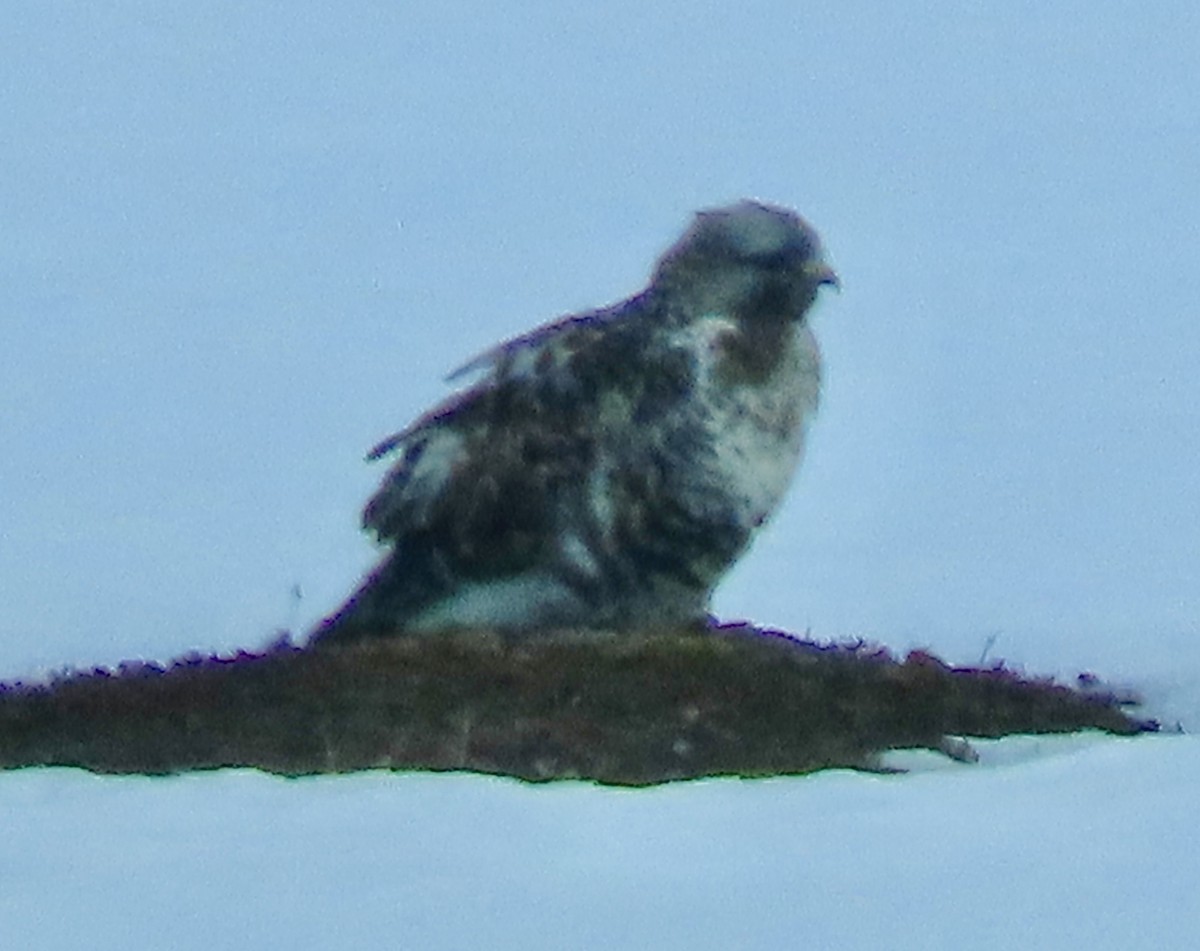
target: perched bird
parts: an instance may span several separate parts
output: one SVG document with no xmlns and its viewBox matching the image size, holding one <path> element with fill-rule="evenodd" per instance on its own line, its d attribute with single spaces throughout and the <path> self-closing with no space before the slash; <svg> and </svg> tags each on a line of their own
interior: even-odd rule
<svg viewBox="0 0 1200 951">
<path fill-rule="evenodd" d="M 818 405 L 821 357 L 806 317 L 822 285 L 838 283 L 812 227 L 790 210 L 744 200 L 731 206 L 699 212 L 682 238 L 660 258 L 648 288 L 622 303 L 552 322 L 485 352 L 449 378 L 478 373 L 482 378 L 376 446 L 367 458 L 396 460 L 363 514 L 363 524 L 388 550 L 352 597 L 313 632 L 315 641 L 484 625 L 521 631 L 553 626 L 617 629 L 702 620 L 713 588 L 779 504 L 801 458 L 806 429 Z"/>
</svg>

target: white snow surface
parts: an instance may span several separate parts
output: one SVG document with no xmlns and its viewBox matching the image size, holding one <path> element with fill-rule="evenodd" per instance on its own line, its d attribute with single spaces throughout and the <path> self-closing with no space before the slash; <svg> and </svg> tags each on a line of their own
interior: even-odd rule
<svg viewBox="0 0 1200 951">
<path fill-rule="evenodd" d="M 0 521 L 0 679 L 36 677 L 53 668 L 262 645 L 282 626 L 302 631 L 343 600 L 376 557 L 357 516 L 385 469 L 362 464 L 362 453 L 448 394 L 441 374 L 491 344 L 554 318 L 630 295 L 694 211 L 751 196 L 797 208 L 819 231 L 844 285 L 813 313 L 828 372 L 805 463 L 782 509 L 717 593 L 715 612 L 829 638 L 859 636 L 964 662 L 988 655 L 1066 679 L 1085 669 L 1141 690 L 1164 723 L 1200 724 L 1200 270 L 1196 266 L 1200 8 L 1194 2 L 941 4 L 755 0 L 749 3 L 461 4 L 345 0 L 339 3 L 18 2 L 0 34 Z M 161 779 L 99 777 L 61 768 L 0 774 L 0 949 L 465 948 L 936 948 L 1193 949 L 1200 933 L 1199 749 L 1192 736 L 1091 736 L 984 743 L 976 766 L 903 753 L 908 775 L 829 774 L 765 781 L 711 780 L 636 791 L 456 775 L 381 774 L 298 780 L 234 771 Z"/>
<path fill-rule="evenodd" d="M 569 783 L 538 785 L 471 774 L 381 774 L 289 780 L 243 771 L 162 779 L 98 777 L 65 769 L 32 770 L 0 777 L 0 924 L 8 946 L 34 949 L 223 948 L 622 949 L 773 948 L 1180 949 L 1193 947 L 1200 924 L 1200 866 L 1193 797 L 1180 796 L 1200 784 L 1200 743 L 1177 736 L 1119 740 L 1091 737 L 1039 741 L 1024 761 L 885 776 L 840 772 L 767 780 L 716 779 L 634 790 Z M 998 745 L 981 744 L 985 764 Z"/>
</svg>

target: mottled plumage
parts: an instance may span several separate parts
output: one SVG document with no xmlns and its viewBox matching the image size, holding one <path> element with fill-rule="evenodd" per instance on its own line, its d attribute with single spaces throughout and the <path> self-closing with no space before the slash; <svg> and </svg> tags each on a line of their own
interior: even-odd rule
<svg viewBox="0 0 1200 951">
<path fill-rule="evenodd" d="M 454 374 L 481 373 L 483 377 L 372 450 L 368 458 L 396 460 L 364 513 L 364 525 L 389 551 L 350 600 L 316 630 L 317 639 L 477 625 L 527 630 L 549 625 L 617 628 L 703 618 L 711 591 L 783 497 L 801 455 L 806 427 L 818 404 L 820 356 L 805 317 L 821 285 L 835 282 L 814 230 L 788 210 L 746 201 L 699 214 L 685 235 L 660 260 L 647 290 L 615 306 L 561 320 L 499 345 Z"/>
</svg>

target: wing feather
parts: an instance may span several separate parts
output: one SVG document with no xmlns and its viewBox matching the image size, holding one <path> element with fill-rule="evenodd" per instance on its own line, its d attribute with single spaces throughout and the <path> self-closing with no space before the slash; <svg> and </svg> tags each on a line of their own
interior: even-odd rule
<svg viewBox="0 0 1200 951">
<path fill-rule="evenodd" d="M 592 424 L 597 393 L 581 383 L 581 370 L 595 362 L 595 351 L 607 339 L 601 329 L 626 313 L 631 300 L 621 307 L 560 320 L 493 348 L 451 374 L 450 380 L 483 369 L 487 375 L 371 448 L 367 460 L 395 457 L 395 461 L 363 512 L 363 526 L 381 542 L 399 543 L 416 534 L 430 533 L 464 551 L 480 549 L 487 539 L 519 538 L 547 525 L 549 497 L 563 482 L 583 479 L 596 436 Z"/>
<path fill-rule="evenodd" d="M 565 317 L 504 341 L 482 352 L 454 370 L 445 378 L 447 382 L 454 382 L 482 370 L 492 374 L 502 365 L 510 375 L 534 367 L 538 355 L 544 352 L 547 343 L 581 329 L 596 329 L 623 318 L 643 307 L 646 295 L 640 294 L 614 306 Z"/>
</svg>

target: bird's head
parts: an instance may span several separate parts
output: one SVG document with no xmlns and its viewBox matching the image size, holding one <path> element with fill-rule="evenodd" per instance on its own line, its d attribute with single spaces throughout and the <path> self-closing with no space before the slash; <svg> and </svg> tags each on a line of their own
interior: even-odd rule
<svg viewBox="0 0 1200 951">
<path fill-rule="evenodd" d="M 720 312 L 748 320 L 801 320 L 822 285 L 838 286 L 837 275 L 825 260 L 820 238 L 807 222 L 791 210 L 747 200 L 729 206 L 699 212 L 686 234 L 660 258 L 654 277 L 654 285 L 684 298 L 690 310 L 706 313 Z"/>
</svg>

